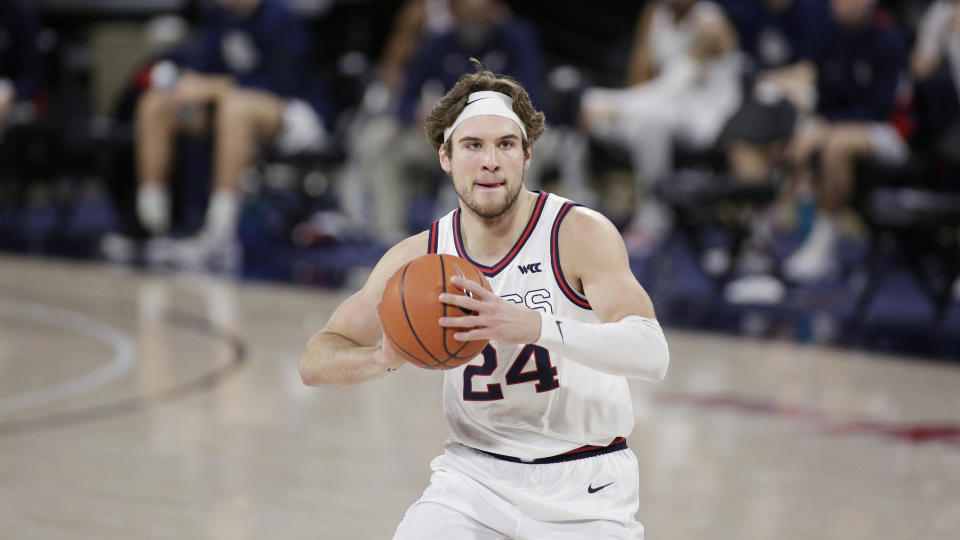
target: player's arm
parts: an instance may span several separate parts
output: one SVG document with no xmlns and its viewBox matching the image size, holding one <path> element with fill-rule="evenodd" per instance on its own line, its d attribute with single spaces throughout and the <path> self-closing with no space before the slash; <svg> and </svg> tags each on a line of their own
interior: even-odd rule
<svg viewBox="0 0 960 540">
<path fill-rule="evenodd" d="M 669 363 L 669 351 L 661 328 L 655 317 L 652 301 L 630 269 L 628 255 L 621 236 L 611 222 L 597 212 L 583 208 L 573 208 L 561 224 L 558 241 L 561 267 L 570 284 L 585 296 L 601 324 L 592 324 L 541 313 L 541 332 L 536 344 L 560 353 L 597 370 L 613 374 L 653 381 L 663 380 Z"/>
<path fill-rule="evenodd" d="M 299 362 L 299 370 L 303 383 L 312 386 L 326 386 L 343 387 L 354 386 L 375 378 L 403 364 L 404 360 L 391 349 L 381 349 L 382 330 L 377 314 L 377 308 L 388 280 L 395 271 L 414 258 L 426 253 L 427 231 L 400 242 L 388 251 L 375 267 L 364 286 L 340 305 L 333 313 L 325 326 L 310 338 Z"/>
<path fill-rule="evenodd" d="M 704 61 L 719 57 L 736 48 L 737 34 L 732 25 L 720 11 L 705 10 L 700 13 L 689 47 L 689 53 L 695 60 Z"/>
<path fill-rule="evenodd" d="M 945 8 L 938 4 L 933 4 L 927 8 L 918 25 L 916 38 L 910 61 L 911 72 L 916 79 L 922 80 L 930 76 L 939 66 L 943 57 L 944 44 L 948 42 L 952 24 L 958 29 L 953 31 L 960 32 L 960 8 L 953 6 Z"/>
<path fill-rule="evenodd" d="M 655 8 L 654 4 L 650 3 L 643 8 L 636 27 L 633 47 L 628 62 L 625 82 L 625 86 L 629 87 L 649 81 L 655 75 L 655 71 L 649 42 L 652 16 Z"/>
<path fill-rule="evenodd" d="M 611 223 L 599 213 L 576 207 L 563 221 L 559 234 L 560 265 L 571 284 L 586 296 L 601 324 L 587 323 L 529 309 L 504 300 L 476 283 L 457 276 L 451 278 L 452 283 L 471 292 L 473 297 L 441 294 L 440 301 L 476 312 L 472 315 L 440 318 L 441 326 L 461 329 L 454 337 L 459 340 L 490 339 L 501 343 L 516 344 L 534 343 L 605 373 L 656 381 L 664 379 L 669 360 L 669 353 L 663 332 L 655 318 L 652 302 L 646 292 L 632 274 L 622 237 Z"/>
</svg>

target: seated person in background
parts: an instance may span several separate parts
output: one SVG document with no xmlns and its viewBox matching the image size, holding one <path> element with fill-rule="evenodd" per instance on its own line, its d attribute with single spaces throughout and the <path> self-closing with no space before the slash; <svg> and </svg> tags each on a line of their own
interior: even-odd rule
<svg viewBox="0 0 960 540">
<path fill-rule="evenodd" d="M 906 44 L 890 16 L 875 10 L 875 0 L 831 0 L 830 4 L 835 21 L 825 35 L 815 59 L 814 73 L 817 95 L 815 114 L 800 120 L 782 155 L 771 157 L 783 158 L 795 173 L 794 181 L 811 184 L 816 197 L 818 211 L 811 231 L 800 248 L 784 262 L 784 273 L 795 281 L 813 281 L 828 275 L 836 264 L 837 217 L 847 206 L 853 188 L 855 163 L 858 159 L 869 158 L 888 164 L 900 164 L 908 158 L 908 148 L 905 139 L 892 123 L 899 87 L 906 64 Z M 766 177 L 774 161 L 759 151 L 755 151 L 749 172 L 734 171 L 744 176 Z"/>
<path fill-rule="evenodd" d="M 454 27 L 442 33 L 424 33 L 407 65 L 402 87 L 392 114 L 384 115 L 364 125 L 351 149 L 350 161 L 341 187 L 348 219 L 357 226 L 373 216 L 370 233 L 376 240 L 388 245 L 408 235 L 408 211 L 411 192 L 424 171 L 435 171 L 438 177 L 443 173 L 436 163 L 436 152 L 421 136 L 426 115 L 437 99 L 453 86 L 462 74 L 470 71 L 469 57 L 478 58 L 488 69 L 513 77 L 525 87 L 538 108 L 542 102 L 543 84 L 542 63 L 539 46 L 529 25 L 513 17 L 503 4 L 495 0 L 450 0 L 449 5 Z M 364 201 L 372 198 L 372 211 L 366 210 Z M 449 208 L 436 208 L 437 212 L 445 213 Z"/>
<path fill-rule="evenodd" d="M 138 181 L 137 214 L 144 227 L 154 234 L 163 236 L 170 228 L 170 196 L 167 185 L 177 134 L 212 135 L 214 143 L 212 191 L 201 231 L 193 238 L 176 242 L 155 242 L 148 246 L 148 257 L 185 265 L 202 265 L 207 258 L 237 249 L 236 236 L 240 205 L 239 179 L 255 157 L 260 143 L 272 144 L 282 153 L 289 154 L 323 148 L 327 134 L 322 114 L 328 108 L 311 83 L 306 67 L 311 45 L 305 24 L 279 0 L 219 0 L 207 13 L 196 39 L 187 47 L 185 68 L 176 76 L 171 65 L 164 66 L 170 73 L 154 74 L 155 87 L 142 95 L 135 114 L 135 145 Z"/>
<path fill-rule="evenodd" d="M 960 2 L 953 0 L 936 0 L 928 6 L 919 24 L 914 48 L 910 60 L 910 69 L 917 85 L 917 94 L 923 92 L 928 100 L 925 117 L 919 120 L 931 128 L 937 155 L 947 160 L 955 176 L 954 182 L 960 181 L 956 176 L 960 173 Z M 960 300 L 960 277 L 953 285 L 953 297 Z M 942 73 L 945 66 L 947 73 Z"/>
<path fill-rule="evenodd" d="M 917 94 L 924 92 L 932 101 L 927 108 L 928 115 L 920 120 L 932 129 L 938 155 L 949 160 L 954 167 L 960 166 L 960 2 L 953 0 L 937 0 L 928 6 L 919 24 L 915 45 L 910 60 L 910 70 L 917 84 Z"/>
<path fill-rule="evenodd" d="M 0 142 L 7 126 L 16 122 L 29 121 L 34 115 L 34 105 L 32 101 L 41 90 L 43 81 L 43 64 L 39 47 L 40 19 L 30 2 L 14 0 L 0 0 Z"/>
<path fill-rule="evenodd" d="M 792 132 L 798 111 L 808 113 L 812 111 L 815 100 L 815 71 L 814 58 L 823 37 L 823 28 L 829 15 L 825 0 L 723 0 L 722 4 L 736 28 L 740 47 L 745 56 L 746 72 L 751 75 L 753 86 L 740 109 L 727 126 L 724 135 L 728 161 L 733 175 L 745 181 L 760 181 L 768 171 L 766 164 L 779 151 Z"/>
<path fill-rule="evenodd" d="M 386 88 L 391 95 L 398 95 L 402 89 L 408 64 L 416 51 L 417 46 L 425 34 L 440 34 L 450 31 L 454 24 L 448 0 L 406 0 L 395 18 L 391 33 L 385 45 L 376 70 L 376 80 Z"/>
<path fill-rule="evenodd" d="M 448 0 L 404 0 L 392 22 L 392 26 L 376 65 L 373 79 L 366 87 L 357 113 L 346 130 L 344 142 L 348 158 L 337 186 L 341 210 L 332 212 L 335 223 L 340 223 L 339 228 L 331 227 L 336 232 L 324 231 L 324 234 L 354 236 L 383 236 L 377 232 L 379 228 L 369 230 L 369 210 L 367 200 L 370 191 L 366 175 L 370 173 L 367 161 L 381 152 L 381 148 L 396 127 L 393 117 L 406 77 L 408 65 L 424 36 L 442 34 L 452 30 L 454 23 Z"/>
<path fill-rule="evenodd" d="M 715 142 L 722 128 L 741 101 L 741 66 L 736 50 L 736 35 L 719 6 L 711 2 L 692 0 L 658 0 L 648 4 L 641 13 L 628 69 L 625 89 L 592 88 L 585 91 L 582 100 L 582 124 L 591 135 L 603 141 L 627 146 L 636 176 L 637 207 L 631 229 L 651 232 L 656 237 L 666 226 L 665 217 L 657 204 L 644 203 L 646 189 L 673 170 L 672 160 L 675 142 L 694 150 L 708 150 Z"/>
</svg>

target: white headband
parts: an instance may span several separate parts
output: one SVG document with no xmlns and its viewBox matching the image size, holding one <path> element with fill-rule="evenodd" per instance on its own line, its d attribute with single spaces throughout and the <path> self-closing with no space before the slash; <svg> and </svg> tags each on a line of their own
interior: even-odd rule
<svg viewBox="0 0 960 540">
<path fill-rule="evenodd" d="M 527 136 L 524 125 L 512 108 L 512 99 L 503 93 L 492 91 L 481 91 L 472 93 L 468 97 L 466 106 L 451 126 L 444 130 L 444 142 L 446 142 L 457 127 L 468 118 L 484 115 L 501 116 L 512 120 L 518 124 L 525 140 Z"/>
</svg>

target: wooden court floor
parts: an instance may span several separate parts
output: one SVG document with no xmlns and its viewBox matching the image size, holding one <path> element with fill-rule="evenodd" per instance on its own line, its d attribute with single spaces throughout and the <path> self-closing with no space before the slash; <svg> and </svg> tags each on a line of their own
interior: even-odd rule
<svg viewBox="0 0 960 540">
<path fill-rule="evenodd" d="M 429 462 L 439 451 L 447 432 L 440 410 L 440 375 L 409 366 L 365 386 L 342 390 L 309 388 L 301 385 L 296 367 L 303 345 L 347 292 L 233 281 L 201 276 L 142 273 L 122 268 L 0 256 L 0 539 L 388 539 L 403 513 L 427 484 Z M 666 381 L 658 385 L 631 382 L 638 425 L 628 441 L 641 462 L 640 517 L 649 540 L 838 539 L 960 539 L 960 365 L 667 330 L 673 359 Z"/>
</svg>

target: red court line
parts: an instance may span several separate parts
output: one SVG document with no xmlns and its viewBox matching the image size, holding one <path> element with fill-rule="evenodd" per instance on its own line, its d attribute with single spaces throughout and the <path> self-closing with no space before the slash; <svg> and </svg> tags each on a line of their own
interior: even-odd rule
<svg viewBox="0 0 960 540">
<path fill-rule="evenodd" d="M 689 406 L 718 410 L 725 409 L 751 415 L 760 415 L 793 420 L 807 425 L 825 434 L 838 436 L 867 435 L 884 437 L 912 444 L 923 444 L 935 442 L 960 447 L 960 425 L 942 421 L 920 422 L 901 422 L 845 418 L 841 416 L 800 406 L 779 403 L 769 399 L 745 397 L 730 393 L 702 394 L 672 392 L 656 395 L 657 401 L 672 405 Z"/>
</svg>

